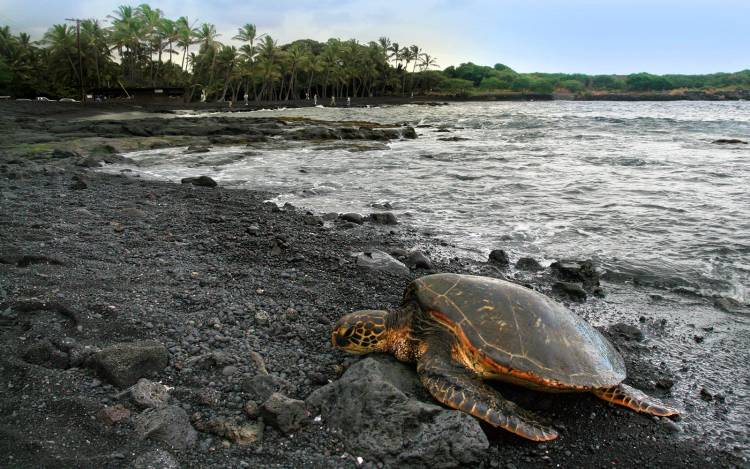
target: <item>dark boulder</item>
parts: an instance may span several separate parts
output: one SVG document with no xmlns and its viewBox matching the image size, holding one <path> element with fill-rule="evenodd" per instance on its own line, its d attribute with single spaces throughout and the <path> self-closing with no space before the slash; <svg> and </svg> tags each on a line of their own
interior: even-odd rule
<svg viewBox="0 0 750 469">
<path fill-rule="evenodd" d="M 92 359 L 92 364 L 99 374 L 111 383 L 121 387 L 125 387 L 135 384 L 140 378 L 157 374 L 167 366 L 169 361 L 169 355 L 165 346 L 159 342 L 151 341 L 141 341 L 129 343 L 120 343 L 106 348 L 95 354 Z"/>
<path fill-rule="evenodd" d="M 580 284 L 576 283 L 559 281 L 554 284 L 553 285 L 552 289 L 554 293 L 562 297 L 578 302 L 584 302 L 587 297 L 587 293 Z"/>
<path fill-rule="evenodd" d="M 69 158 L 79 158 L 82 156 L 78 152 L 70 150 L 58 149 L 53 149 L 52 154 L 51 153 L 52 158 L 64 159 Z"/>
<path fill-rule="evenodd" d="M 438 138 L 439 141 L 449 141 L 453 142 L 471 140 L 468 138 L 456 136 L 450 136 L 452 137 L 448 137 Z"/>
<path fill-rule="evenodd" d="M 504 250 L 500 249 L 495 249 L 490 252 L 489 257 L 489 262 L 504 268 L 508 266 L 510 262 L 507 254 Z"/>
<path fill-rule="evenodd" d="M 522 257 L 516 262 L 515 267 L 519 270 L 531 272 L 535 272 L 544 270 L 544 268 L 539 262 L 532 258 L 528 257 Z"/>
<path fill-rule="evenodd" d="M 293 399 L 279 393 L 273 393 L 263 404 L 260 408 L 260 415 L 266 423 L 282 432 L 286 434 L 292 433 L 300 429 L 310 417 L 304 401 Z"/>
<path fill-rule="evenodd" d="M 217 185 L 216 181 L 211 178 L 207 176 L 201 176 L 197 177 L 193 177 L 183 178 L 181 181 L 182 184 L 190 184 L 201 187 L 216 187 Z"/>
<path fill-rule="evenodd" d="M 136 433 L 143 439 L 149 438 L 163 443 L 176 450 L 184 450 L 193 446 L 197 440 L 197 433 L 191 424 L 188 416 L 184 408 L 174 405 L 164 407 L 147 409 L 134 418 Z"/>
<path fill-rule="evenodd" d="M 339 218 L 345 221 L 346 221 L 358 224 L 363 224 L 364 222 L 364 218 L 361 214 L 352 212 L 350 213 L 346 213 L 339 215 Z"/>
<path fill-rule="evenodd" d="M 247 377 L 241 382 L 241 388 L 248 396 L 252 400 L 259 402 L 263 402 L 270 398 L 272 394 L 281 392 L 282 393 L 287 392 L 291 390 L 291 384 L 285 380 L 274 375 L 261 373 L 253 376 Z"/>
<path fill-rule="evenodd" d="M 381 212 L 379 213 L 371 213 L 368 218 L 373 223 L 384 225 L 395 225 L 399 223 L 395 215 L 391 212 Z"/>
<path fill-rule="evenodd" d="M 420 251 L 413 251 L 407 255 L 406 264 L 413 268 L 430 270 L 433 269 L 433 264 L 431 260 L 427 255 Z"/>
<path fill-rule="evenodd" d="M 401 134 L 403 138 L 410 139 L 415 139 L 417 138 L 417 134 L 414 128 L 410 126 L 407 126 L 402 129 L 402 133 Z"/>
<path fill-rule="evenodd" d="M 387 467 L 420 467 L 443 468 L 462 466 L 470 467 L 477 466 L 489 446 L 488 440 L 476 419 L 462 412 L 446 409 L 432 402 L 423 402 L 413 397 L 424 392 L 415 372 L 409 367 L 390 357 L 368 357 L 352 365 L 339 380 L 318 389 L 309 396 L 306 402 L 311 408 L 318 409 L 327 426 L 338 431 L 350 453 L 380 462 Z"/>
<path fill-rule="evenodd" d="M 83 190 L 88 188 L 88 180 L 85 176 L 81 175 L 73 175 L 72 180 L 70 187 L 71 190 Z"/>
<path fill-rule="evenodd" d="M 185 153 L 188 154 L 192 154 L 205 153 L 210 152 L 210 147 L 199 145 L 191 145 L 186 149 Z"/>
<path fill-rule="evenodd" d="M 718 144 L 749 144 L 747 143 L 749 142 L 738 139 L 718 139 L 714 141 L 711 143 Z"/>
<path fill-rule="evenodd" d="M 581 283 L 587 289 L 599 286 L 600 275 L 592 260 L 577 261 L 579 260 L 560 260 L 551 264 L 550 267 L 554 275 L 559 279 L 565 282 L 576 282 Z"/>
<path fill-rule="evenodd" d="M 622 337 L 626 339 L 626 340 L 641 341 L 644 339 L 644 334 L 638 327 L 624 323 L 619 323 L 609 326 L 608 331 L 610 334 Z"/>
</svg>

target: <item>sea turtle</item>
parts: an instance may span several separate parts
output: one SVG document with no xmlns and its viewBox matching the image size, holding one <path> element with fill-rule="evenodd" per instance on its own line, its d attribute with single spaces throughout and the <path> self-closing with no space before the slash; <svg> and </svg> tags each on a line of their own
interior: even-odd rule
<svg viewBox="0 0 750 469">
<path fill-rule="evenodd" d="M 505 398 L 493 388 L 483 383 L 485 379 L 500 380 L 537 390 L 551 392 L 590 392 L 602 399 L 640 412 L 658 416 L 677 416 L 677 410 L 623 383 L 626 373 L 623 359 L 613 345 L 598 331 L 574 313 L 541 293 L 507 281 L 477 276 L 442 273 L 420 277 L 407 286 L 401 307 L 391 311 L 366 310 L 350 313 L 339 320 L 332 332 L 332 343 L 336 347 L 352 353 L 386 352 L 405 362 L 416 362 L 420 381 L 436 400 L 448 406 L 468 413 L 496 427 L 500 427 L 530 440 L 545 441 L 558 438 L 555 430 L 538 422 L 534 415 Z"/>
</svg>

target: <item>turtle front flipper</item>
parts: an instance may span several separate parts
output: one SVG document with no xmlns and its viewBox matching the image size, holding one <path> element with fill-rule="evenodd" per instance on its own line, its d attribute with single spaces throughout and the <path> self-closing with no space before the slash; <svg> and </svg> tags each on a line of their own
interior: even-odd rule
<svg viewBox="0 0 750 469">
<path fill-rule="evenodd" d="M 516 404 L 504 398 L 500 393 L 486 385 L 470 370 L 457 364 L 450 359 L 450 354 L 429 349 L 419 360 L 417 369 L 421 382 L 436 400 L 452 408 L 460 410 L 480 419 L 496 427 L 502 428 L 530 440 L 537 441 L 546 441 L 555 439 L 559 436 L 556 431 L 537 422 L 533 415 Z"/>
<path fill-rule="evenodd" d="M 592 391 L 596 396 L 603 400 L 632 409 L 637 412 L 649 414 L 657 416 L 673 416 L 679 414 L 678 410 L 670 407 L 655 398 L 649 396 L 641 391 L 621 383 L 619 385 L 608 388 L 596 389 Z"/>
</svg>

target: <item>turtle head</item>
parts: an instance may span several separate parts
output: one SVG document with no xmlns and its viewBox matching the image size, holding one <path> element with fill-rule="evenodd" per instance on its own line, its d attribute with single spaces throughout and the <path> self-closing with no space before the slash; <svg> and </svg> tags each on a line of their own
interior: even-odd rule
<svg viewBox="0 0 750 469">
<path fill-rule="evenodd" d="M 363 310 L 351 313 L 341 318 L 334 327 L 332 334 L 332 342 L 333 346 L 351 353 L 362 354 L 384 350 L 387 326 L 386 321 L 389 312 L 381 310 Z"/>
</svg>

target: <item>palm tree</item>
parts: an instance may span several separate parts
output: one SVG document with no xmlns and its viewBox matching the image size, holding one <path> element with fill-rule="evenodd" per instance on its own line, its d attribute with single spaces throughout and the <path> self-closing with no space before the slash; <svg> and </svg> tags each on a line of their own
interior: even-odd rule
<svg viewBox="0 0 750 469">
<path fill-rule="evenodd" d="M 397 67 L 398 67 L 401 59 L 401 49 L 398 43 L 394 42 L 393 44 L 392 42 L 388 50 L 390 53 L 387 57 L 395 62 Z"/>
<path fill-rule="evenodd" d="M 237 47 L 224 45 L 217 55 L 217 65 L 220 67 L 225 69 L 223 90 L 219 99 L 219 101 L 224 101 L 226 97 L 226 94 L 229 88 L 233 73 L 237 64 L 238 58 Z M 237 96 L 233 92 L 233 96 Z"/>
<path fill-rule="evenodd" d="M 140 39 L 144 40 L 148 47 L 147 54 L 147 58 L 149 62 L 150 74 L 152 85 L 154 86 L 161 62 L 162 54 L 165 42 L 160 29 L 163 19 L 163 12 L 159 9 L 153 9 L 147 4 L 141 4 L 137 9 L 137 13 L 141 20 L 141 34 Z M 154 53 L 158 53 L 158 61 L 155 66 L 153 58 Z"/>
<path fill-rule="evenodd" d="M 389 52 L 391 45 L 391 40 L 387 37 L 379 37 L 378 43 L 381 49 L 382 53 L 382 68 L 383 72 L 382 79 L 382 87 L 381 94 L 385 94 L 386 87 L 388 79 L 388 74 L 391 68 L 388 66 L 389 56 Z"/>
<path fill-rule="evenodd" d="M 97 87 L 102 87 L 101 70 L 101 62 L 109 58 L 109 48 L 107 42 L 107 37 L 106 32 L 101 26 L 98 20 L 87 19 L 81 22 L 81 46 L 83 53 L 87 60 L 93 58 Z"/>
<path fill-rule="evenodd" d="M 0 27 L 0 54 L 7 57 L 11 54 L 15 39 L 12 34 L 9 26 L 5 25 L 7 26 Z"/>
<path fill-rule="evenodd" d="M 76 41 L 75 30 L 66 24 L 55 24 L 44 34 L 43 38 L 40 42 L 48 48 L 52 58 L 60 58 L 67 61 L 71 68 L 73 76 L 79 80 L 79 73 L 73 61 L 73 57 L 76 52 Z"/>
<path fill-rule="evenodd" d="M 203 23 L 196 33 L 196 40 L 203 45 L 201 45 L 201 54 L 211 54 L 211 62 L 209 68 L 209 77 L 206 86 L 207 92 L 211 92 L 213 84 L 218 48 L 222 45 L 215 39 L 221 35 L 217 31 L 215 25 L 207 23 Z"/>
<path fill-rule="evenodd" d="M 323 99 L 327 97 L 327 88 L 332 81 L 335 82 L 332 78 L 337 78 L 337 73 L 341 63 L 339 58 L 339 54 L 341 49 L 341 43 L 339 39 L 331 38 L 328 41 L 321 55 L 321 62 L 325 76 L 323 83 L 322 95 Z M 335 97 L 335 88 L 332 88 L 332 93 Z"/>
<path fill-rule="evenodd" d="M 265 34 L 257 35 L 257 30 L 255 24 L 247 23 L 242 27 L 238 29 L 238 34 L 233 37 L 233 39 L 247 43 L 241 46 L 240 51 L 244 60 L 242 76 L 243 74 L 243 87 L 246 93 L 249 94 L 249 88 L 250 78 L 253 71 L 256 52 L 255 41 L 265 36 Z"/>
<path fill-rule="evenodd" d="M 421 54 L 420 70 L 428 70 L 433 67 L 438 67 L 437 61 L 436 63 L 437 58 L 430 55 L 426 53 Z"/>
<path fill-rule="evenodd" d="M 113 12 L 113 15 L 109 15 L 112 21 L 111 32 L 112 49 L 117 49 L 121 60 L 125 60 L 126 56 L 129 63 L 130 80 L 134 80 L 137 61 L 139 55 L 141 31 L 142 30 L 141 19 L 133 7 L 123 5 Z"/>
<path fill-rule="evenodd" d="M 416 70 L 419 60 L 421 53 L 421 49 L 417 45 L 413 45 L 409 47 L 414 64 L 412 70 L 412 87 L 412 93 L 414 88 L 415 82 L 414 84 L 413 76 Z"/>
<path fill-rule="evenodd" d="M 280 69 L 279 65 L 280 53 L 277 45 L 277 41 L 273 40 L 270 35 L 266 35 L 263 41 L 259 46 L 258 59 L 261 66 L 261 70 L 263 79 L 263 84 L 259 96 L 262 98 L 264 91 L 269 100 L 273 98 L 274 91 L 273 80 L 280 75 Z"/>
<path fill-rule="evenodd" d="M 307 50 L 301 45 L 297 43 L 290 46 L 286 53 L 287 63 L 290 69 L 290 78 L 285 99 L 287 102 L 293 94 L 295 100 L 299 96 L 294 91 L 296 84 L 296 78 L 299 69 L 305 67 L 305 62 L 309 60 L 309 56 Z"/>
<path fill-rule="evenodd" d="M 188 17 L 182 16 L 175 21 L 176 39 L 177 46 L 183 50 L 181 68 L 186 70 L 187 60 L 189 56 L 189 47 L 195 43 L 196 30 L 194 28 L 189 22 Z"/>
</svg>

